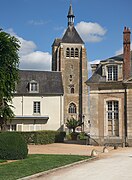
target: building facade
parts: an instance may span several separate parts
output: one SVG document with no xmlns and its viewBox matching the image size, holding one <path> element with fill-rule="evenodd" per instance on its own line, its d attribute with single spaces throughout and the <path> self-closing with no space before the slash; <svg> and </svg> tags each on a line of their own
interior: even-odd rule
<svg viewBox="0 0 132 180">
<path fill-rule="evenodd" d="M 17 86 L 15 94 L 14 93 L 13 104 L 14 108 L 13 109 L 15 116 L 16 117 L 9 122 L 8 123 L 8 130 L 13 131 L 28 131 L 49 130 L 63 130 L 64 122 L 64 114 L 63 110 L 64 104 L 62 79 L 61 72 L 56 72 L 36 71 L 32 71 L 20 70 L 19 72 L 20 80 L 18 85 Z"/>
<path fill-rule="evenodd" d="M 132 57 L 131 59 L 130 40 L 130 29 L 125 27 L 123 34 L 123 54 L 103 60 L 98 64 L 91 64 L 93 75 L 88 79 L 87 84 L 90 88 L 90 115 L 89 115 L 91 127 L 90 130 L 90 134 L 93 139 L 97 141 L 94 142 L 101 144 L 112 143 L 121 143 L 127 145 L 132 145 L 132 83 L 131 78 L 132 72 L 131 67 Z"/>
<path fill-rule="evenodd" d="M 88 118 L 88 93 L 87 86 L 85 83 L 88 77 L 87 64 L 86 50 L 84 46 L 84 42 L 79 35 L 74 26 L 74 15 L 72 5 L 70 6 L 67 18 L 68 18 L 68 26 L 66 31 L 64 35 L 61 39 L 55 39 L 55 40 L 52 46 L 52 71 L 47 72 L 43 71 L 30 71 L 26 70 L 20 71 L 20 81 L 17 87 L 16 91 L 14 95 L 13 102 L 15 117 L 8 125 L 9 130 L 25 131 L 46 130 L 66 130 L 65 124 L 67 120 L 73 117 L 78 120 L 79 118 L 84 125 L 82 130 L 86 129 L 86 126 Z"/>
</svg>

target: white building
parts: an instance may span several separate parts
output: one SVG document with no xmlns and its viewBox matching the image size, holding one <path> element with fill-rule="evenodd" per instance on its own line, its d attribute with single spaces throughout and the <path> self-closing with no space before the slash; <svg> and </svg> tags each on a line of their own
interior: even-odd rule
<svg viewBox="0 0 132 180">
<path fill-rule="evenodd" d="M 22 70 L 24 71 L 20 71 L 20 80 L 15 94 L 13 100 L 14 111 L 15 117 L 12 121 L 8 123 L 8 130 L 25 131 L 46 130 L 56 130 L 63 129 L 64 120 L 63 113 L 63 92 L 62 81 L 61 72 L 57 72 L 35 71 L 28 71 Z"/>
</svg>

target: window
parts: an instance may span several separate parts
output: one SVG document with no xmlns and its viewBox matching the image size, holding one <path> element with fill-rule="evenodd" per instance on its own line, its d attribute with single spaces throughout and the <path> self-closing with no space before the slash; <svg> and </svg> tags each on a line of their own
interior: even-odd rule
<svg viewBox="0 0 132 180">
<path fill-rule="evenodd" d="M 69 80 L 72 81 L 73 77 L 71 74 Z"/>
<path fill-rule="evenodd" d="M 70 49 L 68 47 L 66 50 L 66 57 L 70 57 Z"/>
<path fill-rule="evenodd" d="M 37 83 L 31 83 L 31 91 L 37 91 Z"/>
<path fill-rule="evenodd" d="M 108 127 L 108 135 L 113 136 L 119 136 L 119 105 L 118 101 L 108 101 L 107 104 L 107 111 Z"/>
<path fill-rule="evenodd" d="M 40 102 L 34 102 L 33 107 L 33 113 L 40 113 Z"/>
<path fill-rule="evenodd" d="M 74 87 L 71 87 L 71 94 L 74 94 Z"/>
<path fill-rule="evenodd" d="M 118 79 L 118 70 L 117 66 L 108 66 L 108 81 L 117 81 Z"/>
<path fill-rule="evenodd" d="M 75 50 L 75 57 L 79 57 L 79 52 L 77 47 Z"/>
<path fill-rule="evenodd" d="M 12 124 L 8 125 L 7 126 L 8 131 L 16 131 L 16 124 L 10 125 Z"/>
<path fill-rule="evenodd" d="M 35 93 L 39 91 L 39 87 L 37 82 L 33 80 L 29 83 L 29 88 L 30 92 Z"/>
<path fill-rule="evenodd" d="M 74 57 L 74 48 L 71 48 L 71 57 Z"/>
<path fill-rule="evenodd" d="M 76 105 L 74 103 L 70 103 L 68 111 L 68 113 L 76 113 Z"/>
</svg>

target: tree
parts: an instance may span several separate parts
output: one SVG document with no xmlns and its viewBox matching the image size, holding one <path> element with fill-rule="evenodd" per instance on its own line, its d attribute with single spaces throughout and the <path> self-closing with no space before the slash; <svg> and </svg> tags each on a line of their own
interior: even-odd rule
<svg viewBox="0 0 132 180">
<path fill-rule="evenodd" d="M 0 31 L 0 124 L 1 130 L 5 130 L 7 122 L 7 120 L 11 119 L 14 115 L 14 113 L 13 113 L 11 104 L 14 92 L 15 92 L 16 84 L 17 83 L 19 78 L 18 74 L 19 60 L 18 51 L 20 47 L 18 39 L 5 32 L 1 30 Z"/>
<path fill-rule="evenodd" d="M 66 127 L 70 130 L 72 129 L 74 134 L 76 127 L 81 126 L 83 124 L 79 121 L 81 120 L 77 120 L 72 117 L 69 121 L 69 118 L 66 123 Z"/>
</svg>

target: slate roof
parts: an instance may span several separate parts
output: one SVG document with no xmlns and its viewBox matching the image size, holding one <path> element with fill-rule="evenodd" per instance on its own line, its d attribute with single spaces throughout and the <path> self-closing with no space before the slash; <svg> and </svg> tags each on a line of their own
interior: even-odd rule
<svg viewBox="0 0 132 180">
<path fill-rule="evenodd" d="M 62 77 L 61 72 L 45 71 L 21 70 L 20 69 L 19 74 L 20 78 L 19 83 L 17 86 L 17 93 L 14 95 L 30 95 L 32 94 L 37 96 L 40 95 L 63 95 L 63 88 Z M 39 85 L 39 93 L 33 93 L 29 92 L 29 84 L 32 80 L 36 81 Z"/>
<path fill-rule="evenodd" d="M 81 38 L 73 25 L 72 26 L 68 26 L 68 27 L 62 39 L 62 43 L 73 43 L 84 44 L 83 40 Z"/>
<path fill-rule="evenodd" d="M 58 38 L 56 38 L 53 43 L 52 46 L 59 46 L 59 45 L 62 41 L 62 39 Z"/>
<path fill-rule="evenodd" d="M 68 12 L 68 16 L 66 17 L 71 17 L 69 16 L 75 17 L 74 14 L 72 7 L 72 4 L 70 4 L 69 11 Z"/>
</svg>

